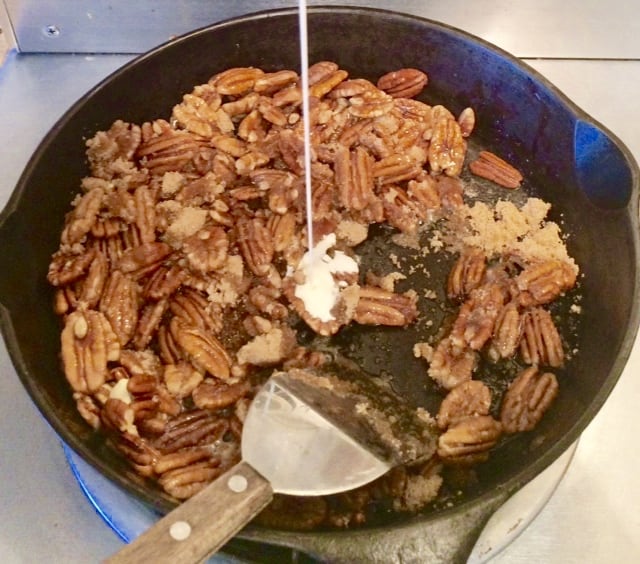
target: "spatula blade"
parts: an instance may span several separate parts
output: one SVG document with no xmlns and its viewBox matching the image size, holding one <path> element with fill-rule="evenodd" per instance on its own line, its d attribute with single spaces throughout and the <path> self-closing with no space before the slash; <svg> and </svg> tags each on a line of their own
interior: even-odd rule
<svg viewBox="0 0 640 564">
<path fill-rule="evenodd" d="M 256 396 L 244 423 L 242 441 L 242 458 L 267 479 L 275 492 L 302 496 L 325 495 L 346 491 L 371 482 L 385 473 L 392 467 L 391 461 L 385 460 L 354 440 L 291 392 L 276 378 L 272 377 Z"/>
<path fill-rule="evenodd" d="M 369 375 L 342 365 L 333 364 L 319 369 L 292 369 L 286 372 L 275 372 L 253 401 L 244 424 L 242 440 L 242 458 L 271 482 L 274 491 L 294 495 L 322 495 L 346 491 L 368 483 L 382 475 L 394 466 L 429 459 L 435 452 L 435 433 L 432 420 L 426 420 L 394 394 L 376 383 Z"/>
</svg>

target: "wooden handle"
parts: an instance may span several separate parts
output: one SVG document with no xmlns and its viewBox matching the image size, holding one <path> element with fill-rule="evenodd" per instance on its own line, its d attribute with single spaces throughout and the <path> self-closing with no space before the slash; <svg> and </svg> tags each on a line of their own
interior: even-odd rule
<svg viewBox="0 0 640 564">
<path fill-rule="evenodd" d="M 217 550 L 266 506 L 273 497 L 273 490 L 268 481 L 259 474 L 247 463 L 240 462 L 200 492 L 180 505 L 116 554 L 105 561 L 109 564 L 138 564 L 142 562 L 181 564 L 191 564 L 202 561 Z"/>
</svg>

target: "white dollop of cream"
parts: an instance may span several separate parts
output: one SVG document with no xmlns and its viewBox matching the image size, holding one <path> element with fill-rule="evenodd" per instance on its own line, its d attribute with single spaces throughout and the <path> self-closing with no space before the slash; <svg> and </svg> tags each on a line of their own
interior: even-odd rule
<svg viewBox="0 0 640 564">
<path fill-rule="evenodd" d="M 302 300 L 306 311 L 313 317 L 325 322 L 335 319 L 331 311 L 338 301 L 340 291 L 340 284 L 334 279 L 333 274 L 342 273 L 358 273 L 359 268 L 356 261 L 341 251 L 335 251 L 331 257 L 327 253 L 336 243 L 336 235 L 332 233 L 324 236 L 317 245 L 304 254 L 298 267 L 304 276 L 304 283 L 296 285 L 295 296 Z"/>
</svg>

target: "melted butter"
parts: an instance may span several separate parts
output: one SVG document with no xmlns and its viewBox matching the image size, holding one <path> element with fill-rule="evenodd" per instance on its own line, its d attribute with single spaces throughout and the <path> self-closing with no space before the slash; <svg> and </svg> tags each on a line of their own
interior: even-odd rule
<svg viewBox="0 0 640 564">
<path fill-rule="evenodd" d="M 336 243 L 336 235 L 332 233 L 327 235 L 313 248 L 304 254 L 297 271 L 302 273 L 304 279 L 303 283 L 296 285 L 295 296 L 302 300 L 306 311 L 314 317 L 324 322 L 335 319 L 332 310 L 339 299 L 341 284 L 335 280 L 333 275 L 341 273 L 349 274 L 358 273 L 358 265 L 356 261 L 341 251 L 335 251 L 331 256 L 327 253 Z"/>
</svg>

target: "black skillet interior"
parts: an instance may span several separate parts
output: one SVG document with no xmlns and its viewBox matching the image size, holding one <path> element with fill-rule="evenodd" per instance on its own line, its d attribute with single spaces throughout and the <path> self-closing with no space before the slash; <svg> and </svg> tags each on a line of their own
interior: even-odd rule
<svg viewBox="0 0 640 564">
<path fill-rule="evenodd" d="M 625 148 L 606 131 L 569 102 L 539 75 L 503 52 L 452 28 L 412 17 L 381 11 L 360 9 L 314 8 L 309 13 L 310 61 L 334 60 L 354 76 L 373 78 L 404 66 L 424 69 L 430 77 L 424 101 L 443 104 L 456 113 L 471 105 L 478 116 L 474 142 L 507 158 L 525 173 L 527 192 L 553 203 L 552 215 L 570 235 L 568 248 L 582 268 L 580 324 L 571 323 L 569 345 L 579 351 L 561 375 L 561 395 L 538 429 L 501 447 L 481 472 L 480 483 L 461 506 L 497 488 L 518 488 L 542 470 L 573 442 L 602 405 L 621 372 L 632 346 L 638 322 L 638 282 L 637 167 Z M 35 403 L 62 438 L 100 471 L 143 500 L 164 511 L 173 505 L 159 490 L 134 474 L 79 417 L 59 365 L 59 324 L 51 309 L 52 295 L 45 278 L 51 253 L 56 249 L 65 212 L 86 171 L 83 141 L 118 118 L 137 123 L 168 115 L 180 96 L 218 71 L 235 66 L 257 66 L 270 70 L 299 67 L 297 13 L 290 10 L 260 14 L 201 30 L 163 46 L 129 64 L 101 83 L 70 109 L 46 137 L 28 165 L 3 216 L 0 241 L 2 324 L 7 344 L 18 373 Z M 351 349 L 353 358 L 367 365 L 372 359 L 393 374 L 399 389 L 409 396 L 432 401 L 433 392 L 425 388 L 424 366 L 410 356 L 416 335 L 406 331 L 347 331 L 336 340 Z M 436 259 L 429 268 L 447 270 Z M 432 280 L 416 280 L 436 289 Z"/>
</svg>

